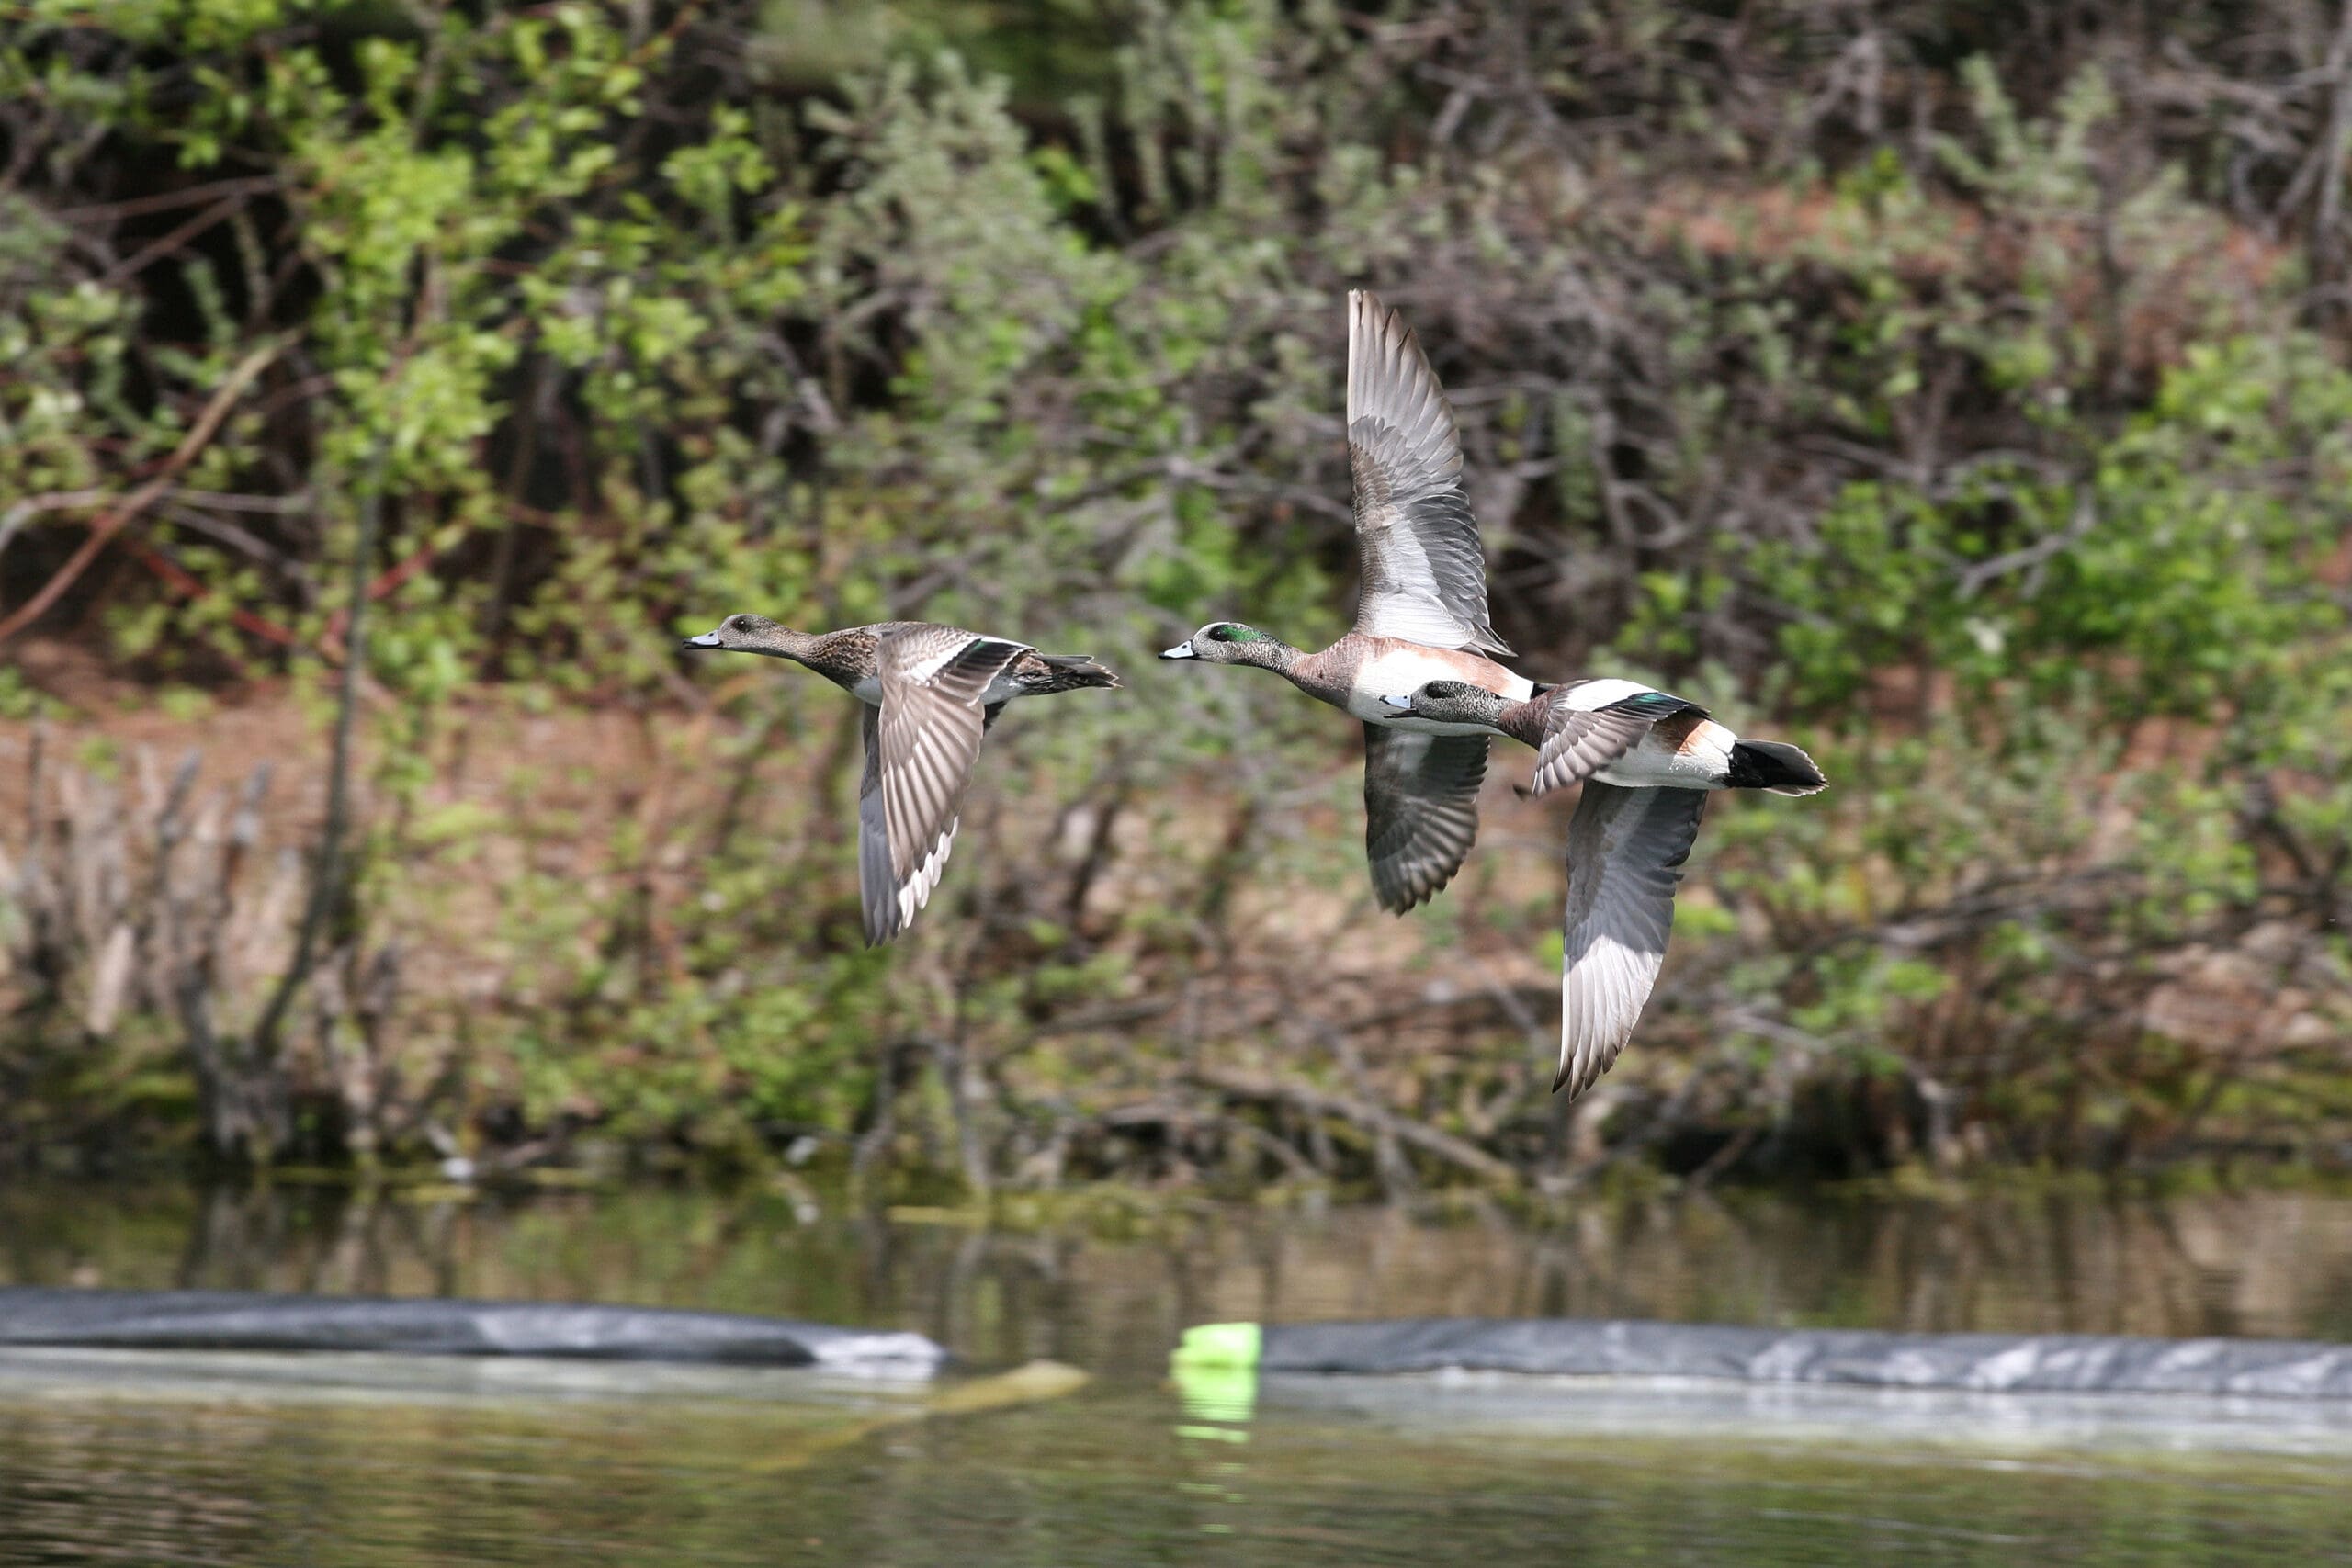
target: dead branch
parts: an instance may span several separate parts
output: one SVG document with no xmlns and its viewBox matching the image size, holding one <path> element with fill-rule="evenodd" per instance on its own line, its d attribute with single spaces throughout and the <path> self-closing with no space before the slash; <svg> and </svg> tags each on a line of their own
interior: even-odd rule
<svg viewBox="0 0 2352 1568">
<path fill-rule="evenodd" d="M 278 354 L 282 345 L 272 342 L 248 355 L 233 370 L 208 403 L 193 426 L 159 469 L 122 503 L 96 521 L 82 546 L 54 575 L 23 604 L 0 622 L 0 642 L 4 642 L 44 614 L 86 569 L 115 536 L 171 488 L 172 482 L 209 442 L 243 390 Z"/>
<path fill-rule="evenodd" d="M 1188 1076 L 1191 1082 L 1226 1099 L 1278 1107 L 1287 1105 L 1306 1115 L 1336 1118 L 1377 1134 L 1385 1127 L 1400 1142 L 1473 1175 L 1483 1182 L 1508 1190 L 1518 1186 L 1518 1173 L 1510 1165 L 1451 1134 L 1365 1100 L 1288 1080 L 1278 1080 L 1206 1066 L 1194 1068 Z"/>
</svg>

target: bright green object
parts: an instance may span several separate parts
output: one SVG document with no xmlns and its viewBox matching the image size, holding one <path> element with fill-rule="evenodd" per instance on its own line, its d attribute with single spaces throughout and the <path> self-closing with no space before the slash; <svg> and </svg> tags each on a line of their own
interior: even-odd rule
<svg viewBox="0 0 2352 1568">
<path fill-rule="evenodd" d="M 1200 1325 L 1187 1330 L 1171 1358 L 1171 1375 L 1186 1413 L 1197 1420 L 1229 1424 L 1217 1427 L 1191 1426 L 1177 1428 L 1184 1436 L 1247 1442 L 1247 1434 L 1237 1429 L 1254 1416 L 1258 1363 L 1262 1350 L 1262 1328 L 1257 1322 Z"/>
<path fill-rule="evenodd" d="M 1200 1325 L 1186 1330 L 1178 1348 L 1171 1354 L 1171 1366 L 1180 1370 L 1190 1367 L 1221 1366 L 1255 1369 L 1262 1352 L 1262 1326 L 1256 1322 Z"/>
</svg>

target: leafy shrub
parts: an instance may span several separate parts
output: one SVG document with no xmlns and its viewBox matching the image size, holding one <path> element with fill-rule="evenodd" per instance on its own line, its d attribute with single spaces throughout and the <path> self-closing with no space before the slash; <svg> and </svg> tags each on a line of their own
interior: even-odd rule
<svg viewBox="0 0 2352 1568">
<path fill-rule="evenodd" d="M 250 0 L 94 10 L 58 0 L 0 37 L 0 588 L 54 631 L 95 612 L 120 668 L 180 682 L 318 677 L 341 658 L 346 597 L 325 584 L 366 493 L 383 492 L 369 900 L 447 962 L 416 970 L 416 1039 L 462 1043 L 468 1126 L 529 1148 L 573 1127 L 747 1156 L 808 1137 L 961 1173 L 1320 1168 L 1406 1180 L 1392 1116 L 1532 1166 L 1566 1156 L 1543 1097 L 1557 893 L 1547 854 L 1485 858 L 1397 943 L 1360 895 L 1344 726 L 1263 681 L 1166 678 L 1008 723 L 992 739 L 963 855 L 916 943 L 881 957 L 856 952 L 846 803 L 855 740 L 832 693 L 742 671 L 682 676 L 673 635 L 749 606 L 800 625 L 916 614 L 1010 629 L 1130 669 L 1205 617 L 1239 612 L 1303 643 L 1338 630 L 1353 559 L 1337 409 L 1340 295 L 1371 283 L 1406 310 L 1457 400 L 1502 628 L 1540 675 L 1605 667 L 1646 674 L 1815 751 L 1838 788 L 1805 804 L 1719 804 L 1695 870 L 1668 990 L 1585 1121 L 1598 1145 L 1690 1161 L 2130 1156 L 2202 1138 L 2301 1149 L 2341 1106 L 2308 1091 L 2342 1066 L 2346 731 L 2342 173 L 2322 154 L 2329 31 L 2292 1 L 2183 11 L 2166 44 L 2068 8 L 1794 5 L 1417 8 L 1411 18 L 1262 4 L 1028 7 L 1012 29 L 929 5 L 787 33 L 750 5 L 417 11 Z M 595 713 L 626 737 L 561 778 L 524 737 L 547 716 Z M 2216 994 L 2252 1019 L 2238 1036 L 2182 1021 Z M 1229 1066 L 1272 1074 L 1293 1100 L 1240 1096 Z M 153 474 L 171 481 L 133 518 L 107 513 Z M 171 466 L 242 367 L 218 430 Z"/>
</svg>

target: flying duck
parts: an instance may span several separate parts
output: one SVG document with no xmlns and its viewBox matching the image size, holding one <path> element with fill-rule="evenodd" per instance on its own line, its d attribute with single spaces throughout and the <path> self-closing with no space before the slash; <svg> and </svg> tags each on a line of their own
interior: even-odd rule
<svg viewBox="0 0 2352 1568">
<path fill-rule="evenodd" d="M 1476 835 L 1476 805 L 1492 736 L 1488 727 L 1415 716 L 1395 703 L 1435 680 L 1460 682 L 1515 702 L 1533 695 L 1533 684 L 1487 656 L 1512 654 L 1489 624 L 1481 540 L 1460 480 L 1463 459 L 1458 430 L 1442 389 L 1409 328 L 1369 291 L 1350 293 L 1346 414 L 1356 525 L 1362 556 L 1362 592 L 1353 629 L 1326 649 L 1309 654 L 1244 623 L 1210 622 L 1160 658 L 1255 666 L 1275 671 L 1309 695 L 1350 712 L 1365 725 L 1366 846 L 1374 892 L 1385 908 L 1399 914 L 1431 897 L 1453 878 Z"/>
<path fill-rule="evenodd" d="M 1532 795 L 1583 781 L 1582 796 L 1567 829 L 1561 1051 L 1553 1090 L 1579 1096 L 1610 1068 L 1629 1039 L 1654 987 L 1670 931 L 1675 891 L 1710 791 L 1751 788 L 1800 796 L 1827 787 L 1823 775 L 1805 752 L 1789 744 L 1742 739 L 1689 701 L 1628 681 L 1606 678 L 1564 683 L 1516 703 L 1463 681 L 1434 681 L 1395 705 L 1404 713 L 1441 722 L 1476 724 L 1535 746 L 1539 752 Z"/>
<path fill-rule="evenodd" d="M 888 942 L 908 929 L 943 874 L 958 826 L 960 808 L 982 738 L 1009 701 L 1081 688 L 1118 688 L 1118 675 L 1086 655 L 1044 655 L 1029 645 L 931 623 L 896 620 L 820 634 L 797 632 L 755 615 L 733 615 L 710 632 L 684 639 L 685 648 L 746 652 L 794 660 L 820 674 L 861 700 L 865 761 L 859 803 L 859 867 L 865 941 L 870 947 Z"/>
</svg>

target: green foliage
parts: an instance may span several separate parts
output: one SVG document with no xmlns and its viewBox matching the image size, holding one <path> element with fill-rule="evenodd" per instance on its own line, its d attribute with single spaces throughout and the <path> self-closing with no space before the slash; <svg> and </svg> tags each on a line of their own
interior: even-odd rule
<svg viewBox="0 0 2352 1568">
<path fill-rule="evenodd" d="M 1642 1105 L 1789 1133 L 1812 1086 L 1885 1130 L 1947 1091 L 2025 1152 L 2084 1156 L 2091 1129 L 2178 1128 L 2219 1074 L 2286 1081 L 2303 1068 L 2149 1046 L 2148 996 L 2268 928 L 2297 932 L 2275 987 L 2305 998 L 2298 1040 L 2343 1022 L 2339 919 L 2352 844 L 2352 669 L 2342 575 L 2352 417 L 2328 234 L 2287 256 L 2267 237 L 2318 222 L 2300 130 L 2245 143 L 2235 107 L 2322 79 L 2284 21 L 2194 87 L 2142 39 L 2018 27 L 1928 0 L 1870 9 L 1849 39 L 1792 2 L 1744 7 L 1736 42 L 1703 7 L 1435 8 L 1408 21 L 1278 5 L 672 6 L 441 9 L 199 0 L 171 6 L 34 5 L 0 39 L 0 111 L 28 157 L 0 209 L 0 550 L 62 540 L 167 460 L 249 355 L 271 363 L 130 537 L 147 554 L 91 592 L 122 669 L 182 688 L 285 671 L 315 701 L 343 649 L 342 561 L 363 492 L 381 483 L 368 897 L 416 940 L 466 949 L 492 977 L 417 1006 L 461 1052 L 478 1111 L 725 1150 L 870 1133 L 899 1089 L 1028 1158 L 1100 1158 L 1105 1105 L 1163 1100 L 1213 1045 L 1418 1109 L 1531 1159 L 1543 1113 L 1516 1013 L 1337 1056 L 1347 1010 L 1286 988 L 1328 949 L 1385 942 L 1363 908 L 1347 727 L 1250 674 L 1135 675 L 1153 649 L 1228 614 L 1308 648 L 1340 629 L 1354 562 L 1338 429 L 1340 295 L 1371 283 L 1405 309 L 1456 399 L 1504 628 L 1533 673 L 1638 672 L 1821 758 L 1830 795 L 1712 809 L 1674 960 L 1682 977 L 1615 1078 Z M 673 634 L 746 609 L 804 626 L 917 614 L 1028 636 L 1130 670 L 1129 690 L 1000 727 L 955 869 L 918 942 L 888 955 L 858 950 L 847 793 L 855 746 L 834 694 L 766 667 L 680 676 Z M 1555 945 L 1556 887 L 1475 866 L 1412 935 L 1470 970 Z M 528 727 L 593 713 L 626 728 L 594 759 L 540 757 Z M 2178 58 L 2249 35 L 2242 17 L 2195 9 Z M 0 715 L 46 701 L 10 673 Z"/>
<path fill-rule="evenodd" d="M 2110 709 L 2127 720 L 2148 711 L 2196 715 L 2261 694 L 2267 682 L 2288 677 L 2312 639 L 2342 633 L 2343 609 L 2311 574 L 2320 551 L 2351 521 L 2335 490 L 2311 481 L 2339 464 L 2352 379 L 2311 337 L 2197 344 L 2183 366 L 2165 372 L 2154 405 L 2109 439 L 2060 422 L 2050 434 L 2082 451 L 2080 475 L 2055 479 L 2046 462 L 2000 458 L 1978 465 L 1946 494 L 1880 480 L 1847 486 L 1802 538 L 1759 542 L 1746 563 L 1754 581 L 1786 611 L 1778 643 L 1793 698 L 1827 710 L 1855 700 L 1875 671 L 1914 662 L 1953 672 L 1975 700 L 2043 701 L 2087 676 Z M 1685 595 L 1664 586 L 1653 590 L 1659 611 L 1671 614 Z"/>
</svg>

